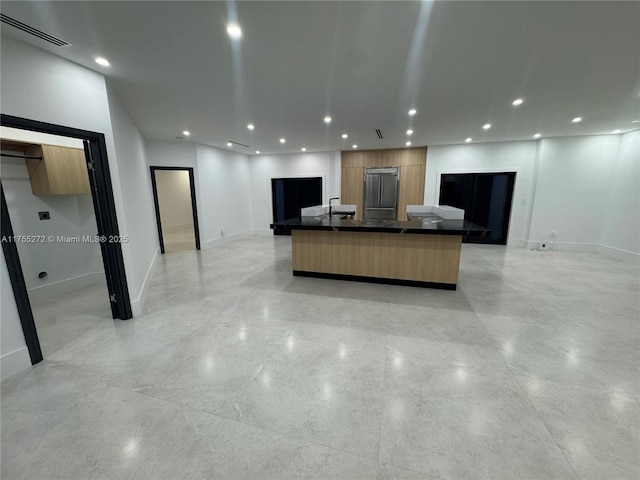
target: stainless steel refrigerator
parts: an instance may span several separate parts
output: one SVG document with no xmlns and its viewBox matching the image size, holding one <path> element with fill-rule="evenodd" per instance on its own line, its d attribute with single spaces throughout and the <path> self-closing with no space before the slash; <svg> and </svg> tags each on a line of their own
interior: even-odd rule
<svg viewBox="0 0 640 480">
<path fill-rule="evenodd" d="M 384 167 L 382 168 L 366 168 L 364 182 L 364 219 L 389 219 L 393 220 L 397 218 L 398 175 L 398 167 Z"/>
</svg>

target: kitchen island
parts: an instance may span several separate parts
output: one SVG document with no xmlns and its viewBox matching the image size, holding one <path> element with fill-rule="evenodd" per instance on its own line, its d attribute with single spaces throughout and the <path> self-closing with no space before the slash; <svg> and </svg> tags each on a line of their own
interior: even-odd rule
<svg viewBox="0 0 640 480">
<path fill-rule="evenodd" d="M 439 288 L 455 290 L 458 282 L 460 255 L 462 237 L 468 235 L 487 235 L 487 229 L 463 220 L 446 220 L 432 216 L 404 221 L 371 219 L 365 220 L 355 220 L 339 215 L 324 214 L 312 217 L 300 217 L 274 223 L 270 228 L 292 230 L 292 262 L 294 275 Z"/>
</svg>

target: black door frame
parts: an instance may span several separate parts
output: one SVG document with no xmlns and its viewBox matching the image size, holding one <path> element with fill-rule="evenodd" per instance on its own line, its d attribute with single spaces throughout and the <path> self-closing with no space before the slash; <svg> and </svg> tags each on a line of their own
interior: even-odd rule
<svg viewBox="0 0 640 480">
<path fill-rule="evenodd" d="M 105 137 L 103 133 L 88 131 L 4 114 L 0 114 L 0 125 L 25 130 L 50 134 L 83 140 L 89 180 L 96 218 L 98 235 L 107 239 L 100 243 L 113 318 L 125 320 L 133 318 L 122 252 L 114 198 L 108 162 Z M 42 355 L 16 244 L 9 241 L 3 241 L 2 246 L 20 319 L 33 365 L 42 360 Z M 3 190 L 2 192 L 1 224 L 3 237 L 14 236 Z"/>
<path fill-rule="evenodd" d="M 190 184 L 190 188 L 192 211 L 196 249 L 197 250 L 201 250 L 198 219 L 197 212 L 197 206 L 195 188 L 194 169 L 191 167 L 177 167 L 155 166 L 150 166 L 150 170 L 156 218 L 160 248 L 162 254 L 165 253 L 164 243 L 161 220 L 155 173 L 157 170 L 174 171 L 188 171 Z"/>
</svg>

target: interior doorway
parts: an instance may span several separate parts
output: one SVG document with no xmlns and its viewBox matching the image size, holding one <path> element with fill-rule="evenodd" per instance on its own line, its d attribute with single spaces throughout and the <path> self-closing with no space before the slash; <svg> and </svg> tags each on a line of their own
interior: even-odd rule
<svg viewBox="0 0 640 480">
<path fill-rule="evenodd" d="M 273 220 L 276 222 L 300 216 L 300 210 L 303 208 L 322 204 L 322 177 L 308 177 L 304 178 L 272 178 L 272 200 Z M 274 235 L 291 235 L 290 230 L 274 229 Z"/>
<path fill-rule="evenodd" d="M 150 167 L 156 217 L 161 253 L 191 250 L 200 250 L 200 242 L 193 168 L 187 167 L 157 167 Z"/>
<path fill-rule="evenodd" d="M 18 251 L 43 356 L 48 357 L 77 337 L 99 327 L 103 320 L 112 318 L 100 245 L 96 236 L 97 226 L 84 154 L 83 141 L 76 139 L 1 127 L 2 148 L 0 158 L 1 178 L 7 209 L 11 219 Z M 57 176 L 66 181 L 56 185 Z"/>
<path fill-rule="evenodd" d="M 463 237 L 463 242 L 507 245 L 508 231 L 516 172 L 503 172 L 501 173 L 478 173 L 442 174 L 441 179 L 439 204 L 465 209 L 465 220 L 487 228 L 491 231 L 491 235 L 484 237 L 469 236 Z"/>
<path fill-rule="evenodd" d="M 13 145 L 6 144 L 8 154 L 13 161 L 18 155 L 31 158 L 16 159 L 26 164 L 32 194 L 37 191 L 43 196 L 66 195 L 65 188 L 69 187 L 70 179 L 84 183 L 83 191 L 68 195 L 88 195 L 91 199 L 76 204 L 76 217 L 91 233 L 81 236 L 50 233 L 42 238 L 42 233 L 36 232 L 31 238 L 38 238 L 40 243 L 58 242 L 75 244 L 82 243 L 92 244 L 99 249 L 99 261 L 94 258 L 96 250 L 84 252 L 92 258 L 94 269 L 101 263 L 101 272 L 88 272 L 101 275 L 104 286 L 94 302 L 90 296 L 81 296 L 89 314 L 95 313 L 94 308 L 99 308 L 100 298 L 105 302 L 99 316 L 108 318 L 131 319 L 132 315 L 121 244 L 123 240 L 119 231 L 111 182 L 104 134 L 46 123 L 7 115 L 0 115 L 0 126 L 33 134 L 41 133 L 80 141 L 74 155 L 62 154 L 54 149 L 47 149 L 44 142 L 17 140 L 13 139 Z M 18 219 L 20 213 L 14 214 L 18 230 L 15 232 L 8 206 L 15 198 L 6 199 L 4 181 L 5 169 L 0 180 L 2 247 L 3 253 L 26 344 L 33 365 L 44 359 L 24 272 L 31 274 L 32 270 L 23 267 L 16 236 L 29 236 Z M 51 210 L 42 209 L 34 212 L 39 221 L 52 221 Z M 66 208 L 65 203 L 74 203 L 60 198 L 50 206 L 58 208 Z M 21 253 L 25 260 L 38 260 L 38 254 Z M 36 269 L 40 280 L 47 279 L 48 271 Z M 60 276 L 63 269 L 58 264 L 54 269 Z M 54 294 L 49 297 L 60 301 L 60 294 Z M 64 309 L 70 305 L 62 301 L 59 308 Z M 62 278 L 71 281 L 77 283 L 77 278 Z M 48 162 L 55 166 L 49 171 Z M 59 219 L 69 212 L 60 214 Z"/>
</svg>

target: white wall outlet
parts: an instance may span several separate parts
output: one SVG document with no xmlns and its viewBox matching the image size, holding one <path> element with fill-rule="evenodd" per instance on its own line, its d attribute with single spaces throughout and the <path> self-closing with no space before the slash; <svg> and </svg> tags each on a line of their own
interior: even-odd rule
<svg viewBox="0 0 640 480">
<path fill-rule="evenodd" d="M 551 238 L 555 238 L 556 236 L 556 232 L 557 231 L 553 230 L 551 232 Z"/>
</svg>

